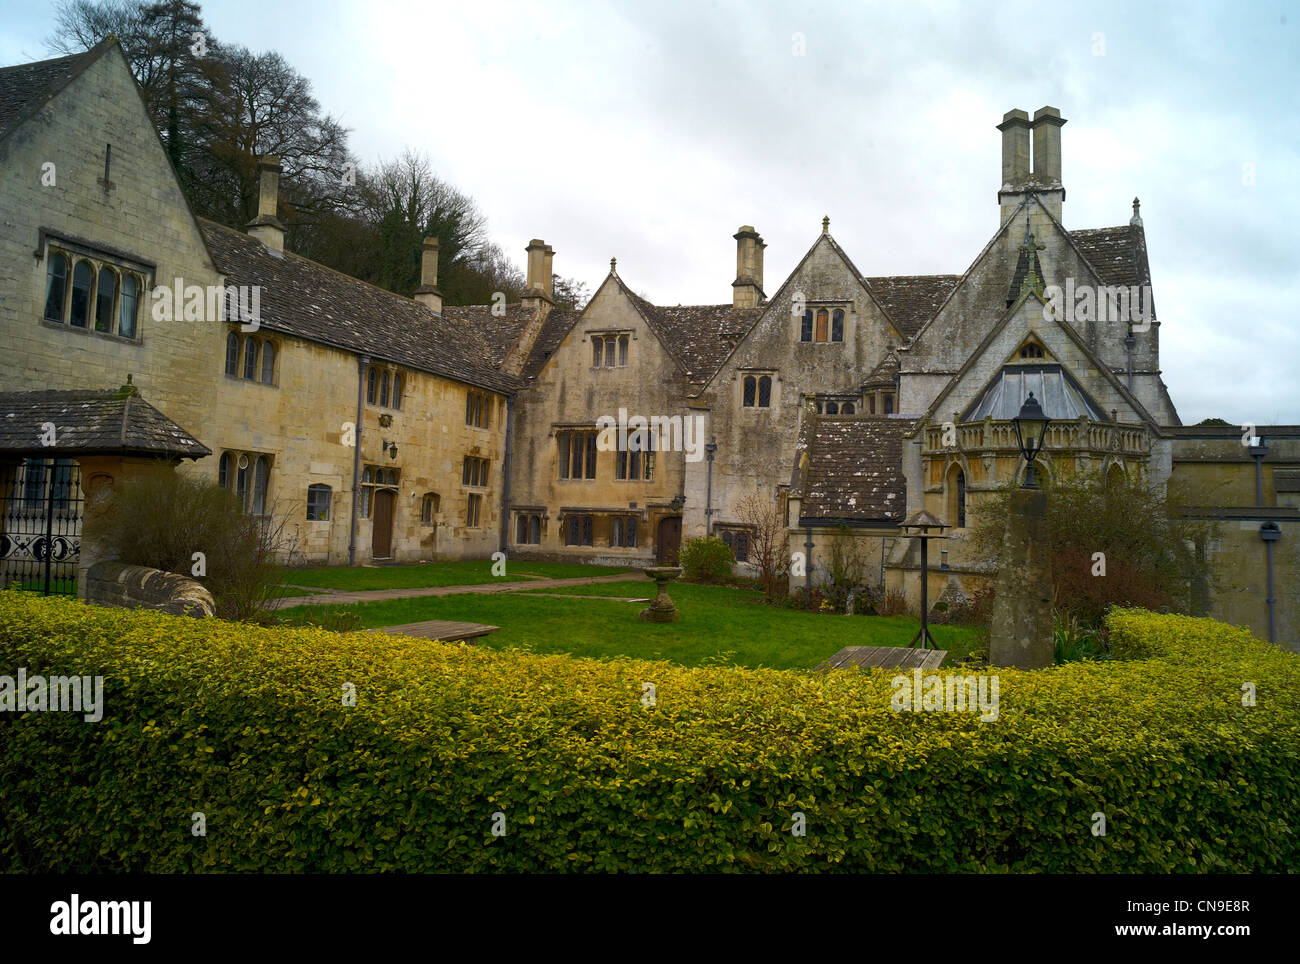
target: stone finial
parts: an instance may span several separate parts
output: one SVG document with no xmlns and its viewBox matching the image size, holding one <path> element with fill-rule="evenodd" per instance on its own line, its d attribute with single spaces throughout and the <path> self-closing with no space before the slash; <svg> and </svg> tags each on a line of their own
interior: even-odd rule
<svg viewBox="0 0 1300 964">
<path fill-rule="evenodd" d="M 611 257 L 610 262 L 610 274 L 616 274 L 617 261 L 616 257 Z"/>
<path fill-rule="evenodd" d="M 1136 196 L 1133 200 L 1133 215 L 1131 219 L 1130 224 L 1134 226 L 1141 226 L 1143 223 L 1139 213 L 1140 205 L 1140 201 Z"/>
<path fill-rule="evenodd" d="M 823 234 L 829 234 L 829 225 L 830 221 L 829 216 L 824 216 L 822 220 L 822 224 Z"/>
</svg>

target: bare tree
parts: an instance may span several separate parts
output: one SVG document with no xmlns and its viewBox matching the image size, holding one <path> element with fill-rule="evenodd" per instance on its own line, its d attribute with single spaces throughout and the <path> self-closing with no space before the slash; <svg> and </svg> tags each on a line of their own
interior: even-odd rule
<svg viewBox="0 0 1300 964">
<path fill-rule="evenodd" d="M 758 569 L 766 596 L 770 600 L 775 596 L 779 578 L 787 572 L 788 528 L 780 500 L 766 496 L 759 489 L 739 499 L 736 504 L 736 515 L 750 530 L 750 555 Z"/>
</svg>

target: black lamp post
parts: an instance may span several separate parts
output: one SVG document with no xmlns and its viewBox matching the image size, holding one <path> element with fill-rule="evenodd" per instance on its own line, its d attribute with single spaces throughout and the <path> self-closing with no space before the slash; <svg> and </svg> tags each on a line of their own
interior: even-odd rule
<svg viewBox="0 0 1300 964">
<path fill-rule="evenodd" d="M 920 562 L 921 594 L 920 612 L 921 626 L 917 633 L 909 644 L 909 648 L 916 646 L 920 641 L 922 648 L 937 649 L 937 646 L 928 628 L 928 540 L 936 538 L 947 538 L 942 533 L 948 526 L 923 509 L 913 513 L 899 524 L 904 536 L 921 539 Z"/>
<path fill-rule="evenodd" d="M 1047 427 L 1051 420 L 1045 414 L 1031 391 L 1013 421 L 1021 453 L 1027 462 L 1025 478 L 1021 488 L 1038 489 L 1034 460 L 1043 447 Z"/>
</svg>

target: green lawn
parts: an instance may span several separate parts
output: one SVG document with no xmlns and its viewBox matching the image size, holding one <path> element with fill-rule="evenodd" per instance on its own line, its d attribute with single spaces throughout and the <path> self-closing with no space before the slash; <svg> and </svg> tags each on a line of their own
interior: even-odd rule
<svg viewBox="0 0 1300 964">
<path fill-rule="evenodd" d="M 630 571 L 626 568 L 556 563 L 507 561 L 505 577 L 494 577 L 492 573 L 493 561 L 480 560 L 370 567 L 286 568 L 282 582 L 288 584 L 351 591 L 467 585 L 519 581 L 530 575 L 551 578 L 597 577 Z"/>
<path fill-rule="evenodd" d="M 811 668 L 846 645 L 907 645 L 918 628 L 917 621 L 901 617 L 854 617 L 816 614 L 765 605 L 759 592 L 722 587 L 675 584 L 668 591 L 683 613 L 680 623 L 663 625 L 643 623 L 636 618 L 644 604 L 592 599 L 567 599 L 519 593 L 416 598 L 346 606 L 361 616 L 364 628 L 440 619 L 486 623 L 502 627 L 500 631 L 478 639 L 476 644 L 488 648 L 522 647 L 545 653 L 566 653 L 587 657 L 631 656 L 694 665 L 710 662 L 785 669 Z M 973 631 L 964 627 L 931 627 L 937 642 L 953 657 L 966 655 L 977 642 Z M 647 596 L 654 590 L 645 583 L 609 583 L 567 589 L 569 594 Z M 295 615 L 321 612 L 323 607 L 309 606 L 283 611 Z"/>
</svg>

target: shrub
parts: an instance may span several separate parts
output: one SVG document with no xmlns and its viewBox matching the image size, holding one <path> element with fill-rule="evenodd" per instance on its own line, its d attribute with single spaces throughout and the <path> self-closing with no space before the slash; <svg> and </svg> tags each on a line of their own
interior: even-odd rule
<svg viewBox="0 0 1300 964">
<path fill-rule="evenodd" d="M 245 513 L 232 493 L 211 483 L 170 472 L 131 481 L 116 491 L 103 519 L 103 538 L 123 562 L 190 576 L 194 552 L 204 552 L 206 575 L 196 578 L 213 594 L 218 616 L 248 620 L 265 611 L 283 575 L 275 554 L 289 548 L 283 533 L 284 522 Z"/>
<path fill-rule="evenodd" d="M 0 663 L 35 673 L 103 674 L 106 716 L 92 725 L 73 713 L 0 713 L 0 869 L 10 872 L 713 871 L 984 872 L 1282 872 L 1300 863 L 1300 659 L 1214 621 L 1120 610 L 1110 617 L 1115 649 L 1130 661 L 1080 662 L 1039 671 L 999 670 L 1000 718 L 984 724 L 972 713 L 893 712 L 891 670 L 800 673 L 502 652 L 402 638 L 194 620 L 0 592 Z M 206 814 L 207 837 L 189 833 L 194 811 Z M 645 680 L 657 684 L 656 706 L 640 703 Z M 1257 706 L 1241 705 L 1246 680 L 1258 687 Z M 788 832 L 795 812 L 806 815 L 807 836 Z M 1107 836 L 1090 833 L 1096 811 L 1107 814 Z M 506 836 L 491 836 L 493 813 L 505 815 Z M 356 706 L 343 706 L 343 684 L 355 684 Z"/>
<path fill-rule="evenodd" d="M 1118 476 L 1112 480 L 1097 473 L 1055 479 L 1048 486 L 1047 513 L 1055 606 L 1095 627 L 1100 626 L 1105 612 L 1111 605 L 1192 612 L 1198 605 L 1193 588 L 1208 578 L 1208 564 L 1201 548 L 1214 534 L 1215 526 L 1185 518 L 1178 507 L 1154 485 Z M 997 565 L 1013 486 L 1008 484 L 982 503 L 972 535 L 972 549 Z M 1094 575 L 1095 553 L 1104 553 L 1105 575 Z"/>
<path fill-rule="evenodd" d="M 909 614 L 910 606 L 905 592 L 899 589 L 891 588 L 885 592 L 876 608 L 879 616 L 896 616 Z"/>
<path fill-rule="evenodd" d="M 679 553 L 679 562 L 684 570 L 683 576 L 689 580 L 708 583 L 725 582 L 731 577 L 734 558 L 732 550 L 720 539 L 712 537 L 701 537 L 684 540 Z"/>
</svg>

